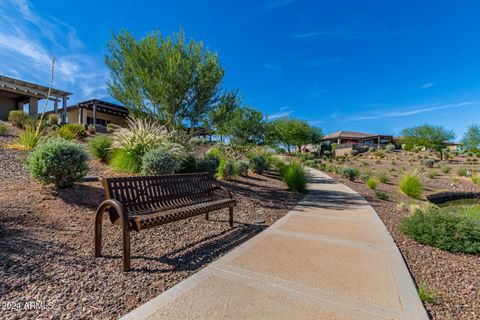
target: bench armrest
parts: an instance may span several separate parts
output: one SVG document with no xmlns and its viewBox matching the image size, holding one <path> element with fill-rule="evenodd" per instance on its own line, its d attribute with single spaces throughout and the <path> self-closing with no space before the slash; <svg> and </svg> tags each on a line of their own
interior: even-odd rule
<svg viewBox="0 0 480 320">
<path fill-rule="evenodd" d="M 97 215 L 102 213 L 111 208 L 115 211 L 113 212 L 109 211 L 110 215 L 110 219 L 113 224 L 116 220 L 121 219 L 122 222 L 127 222 L 128 220 L 127 214 L 125 212 L 123 204 L 119 201 L 114 199 L 107 199 L 102 202 L 98 207 L 96 213 L 97 211 Z"/>
<path fill-rule="evenodd" d="M 232 199 L 236 199 L 235 198 L 232 192 L 229 190 L 223 187 L 218 185 L 214 185 L 212 188 L 212 190 L 222 190 L 228 198 Z"/>
</svg>

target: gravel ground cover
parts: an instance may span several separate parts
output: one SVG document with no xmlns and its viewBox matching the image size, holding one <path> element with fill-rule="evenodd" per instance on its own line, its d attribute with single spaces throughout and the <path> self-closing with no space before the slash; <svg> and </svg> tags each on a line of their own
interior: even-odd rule
<svg viewBox="0 0 480 320">
<path fill-rule="evenodd" d="M 24 167 L 26 153 L 7 149 L 0 150 L 0 302 L 0 319 L 115 319 L 149 300 L 202 268 L 259 232 L 286 214 L 304 196 L 288 191 L 276 172 L 270 171 L 261 176 L 252 174 L 248 177 L 229 182 L 217 182 L 233 191 L 239 201 L 235 211 L 235 226 L 231 229 L 228 224 L 228 210 L 211 214 L 211 221 L 207 221 L 201 216 L 132 234 L 132 272 L 121 273 L 121 230 L 105 220 L 103 240 L 103 258 L 93 259 L 93 222 L 95 207 L 105 198 L 99 182 L 85 182 L 68 189 L 56 190 L 31 181 Z M 32 301 L 43 303 L 43 310 L 12 310 L 11 302 Z M 109 175 L 113 174 L 102 164 L 92 159 L 90 175 Z M 263 225 L 255 224 L 257 208 L 262 208 Z"/>
<path fill-rule="evenodd" d="M 408 166 L 408 163 L 399 161 L 394 166 L 388 161 L 381 161 L 366 159 L 359 160 L 351 160 L 345 165 L 355 166 L 361 169 L 367 167 L 374 172 L 385 171 L 390 172 L 389 176 L 392 182 L 386 183 L 379 183 L 377 190 L 388 194 L 390 199 L 386 201 L 377 199 L 374 192 L 364 182 L 357 180 L 353 182 L 348 180 L 337 174 L 326 173 L 363 195 L 375 209 L 391 234 L 400 250 L 416 283 L 433 291 L 437 296 L 437 300 L 433 303 L 424 304 L 432 319 L 480 319 L 480 257 L 476 255 L 450 253 L 430 246 L 420 244 L 409 238 L 400 231 L 399 226 L 401 219 L 407 215 L 409 211 L 396 204 L 403 203 L 411 203 L 410 199 L 399 192 L 397 184 L 399 176 L 398 170 L 402 166 Z M 450 175 L 444 174 L 434 179 L 423 178 L 426 188 L 426 194 L 443 190 L 472 190 L 479 191 L 478 187 L 471 183 L 468 179 L 460 178 L 453 180 L 454 173 Z M 390 171 L 392 167 L 396 167 L 396 171 Z"/>
</svg>

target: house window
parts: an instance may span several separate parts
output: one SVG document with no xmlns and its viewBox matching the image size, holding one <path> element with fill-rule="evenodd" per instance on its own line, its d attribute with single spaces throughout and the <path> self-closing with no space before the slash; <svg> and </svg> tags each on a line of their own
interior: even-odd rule
<svg viewBox="0 0 480 320">
<path fill-rule="evenodd" d="M 108 122 L 109 124 L 110 122 L 109 120 L 101 119 L 97 117 L 96 122 L 97 125 L 107 126 Z M 93 124 L 93 117 L 88 117 L 87 115 L 87 125 Z"/>
</svg>

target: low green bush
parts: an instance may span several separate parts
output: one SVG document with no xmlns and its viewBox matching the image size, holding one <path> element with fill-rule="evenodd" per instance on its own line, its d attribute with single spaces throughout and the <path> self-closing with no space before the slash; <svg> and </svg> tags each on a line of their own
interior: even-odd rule
<svg viewBox="0 0 480 320">
<path fill-rule="evenodd" d="M 448 174 L 449 173 L 451 169 L 450 166 L 446 165 L 448 164 L 444 164 L 441 166 L 441 170 L 444 174 Z"/>
<path fill-rule="evenodd" d="M 59 137 L 60 137 L 66 140 L 70 140 L 81 139 L 86 137 L 86 132 L 84 126 L 81 124 L 65 124 L 59 128 L 57 132 L 58 132 Z"/>
<path fill-rule="evenodd" d="M 203 159 L 201 159 L 198 163 L 198 171 L 201 172 L 205 172 L 209 173 L 211 177 L 214 177 L 216 173 L 220 163 L 220 159 L 216 156 L 210 155 L 211 156 L 207 156 Z"/>
<path fill-rule="evenodd" d="M 22 110 L 12 110 L 11 112 L 10 110 L 8 117 L 8 121 L 13 125 L 17 127 L 22 128 L 26 119 L 27 119 L 28 115 L 27 113 L 26 113 Z"/>
<path fill-rule="evenodd" d="M 9 130 L 5 122 L 1 121 L 0 122 L 0 136 L 7 136 L 9 134 Z"/>
<path fill-rule="evenodd" d="M 63 188 L 71 186 L 74 183 L 82 180 L 88 172 L 88 168 L 87 164 L 88 156 L 83 147 L 75 143 L 59 138 L 55 138 L 49 140 L 35 148 L 28 160 L 28 168 L 33 178 L 38 179 L 41 183 L 46 184 L 53 183 L 56 187 Z"/>
<path fill-rule="evenodd" d="M 89 134 L 94 135 L 96 134 L 96 126 L 92 124 L 88 126 L 87 131 Z"/>
<path fill-rule="evenodd" d="M 235 165 L 236 167 L 236 171 L 238 171 L 238 174 L 242 176 L 247 176 L 248 174 L 249 167 L 249 163 L 248 161 L 240 160 L 238 161 L 237 161 Z"/>
<path fill-rule="evenodd" d="M 400 190 L 406 195 L 412 198 L 416 199 L 420 197 L 422 193 L 423 189 L 423 186 L 418 176 L 413 174 L 405 174 L 401 179 L 399 185 Z"/>
<path fill-rule="evenodd" d="M 358 169 L 356 168 L 349 167 L 345 166 L 340 169 L 340 174 L 346 178 L 351 181 L 354 181 L 360 174 Z"/>
<path fill-rule="evenodd" d="M 375 190 L 377 187 L 378 186 L 378 182 L 375 178 L 371 177 L 367 180 L 367 185 L 370 189 Z"/>
<path fill-rule="evenodd" d="M 472 173 L 471 179 L 473 183 L 480 186 L 480 174 L 478 173 L 474 173 L 473 175 Z"/>
<path fill-rule="evenodd" d="M 112 146 L 113 142 L 112 139 L 104 136 L 97 136 L 97 137 L 89 139 L 87 143 L 88 149 L 90 153 L 101 161 L 104 162 L 108 162 L 112 152 Z"/>
<path fill-rule="evenodd" d="M 142 156 L 132 150 L 127 149 L 123 148 L 117 148 L 112 151 L 111 156 L 109 163 L 114 169 L 125 172 L 132 173 L 140 173 L 142 165 Z"/>
<path fill-rule="evenodd" d="M 147 175 L 152 175 L 171 174 L 175 172 L 180 166 L 180 162 L 178 158 L 167 148 L 162 146 L 154 149 L 150 150 L 143 155 L 142 160 L 142 166 L 141 170 L 142 174 Z"/>
<path fill-rule="evenodd" d="M 480 253 L 480 206 L 474 206 L 466 207 L 458 206 L 454 206 L 443 208 L 433 207 L 425 209 L 418 208 L 412 214 L 404 219 L 401 224 L 401 230 L 407 235 L 419 243 L 430 245 L 444 250 L 474 254 Z"/>
<path fill-rule="evenodd" d="M 391 198 L 390 197 L 387 193 L 379 191 L 375 191 L 375 197 L 380 200 L 383 200 L 387 201 Z"/>
<path fill-rule="evenodd" d="M 390 182 L 390 180 L 389 175 L 385 172 L 381 171 L 379 172 L 378 172 L 376 176 L 377 176 L 377 177 L 380 182 L 385 184 Z"/>
<path fill-rule="evenodd" d="M 386 151 L 389 152 L 393 152 L 395 149 L 395 145 L 391 144 L 388 144 L 385 148 Z"/>
<path fill-rule="evenodd" d="M 179 168 L 174 172 L 178 173 L 191 173 L 198 172 L 198 165 L 197 161 L 193 155 L 189 154 L 184 158 L 180 160 L 180 164 Z"/>
<path fill-rule="evenodd" d="M 49 126 L 51 126 L 58 125 L 60 121 L 59 116 L 55 114 L 50 114 L 49 113 L 47 122 Z"/>
<path fill-rule="evenodd" d="M 427 176 L 429 177 L 427 178 L 434 179 L 438 176 L 438 172 L 435 170 L 431 170 L 433 171 L 428 172 Z"/>
<path fill-rule="evenodd" d="M 235 164 L 234 160 L 222 159 L 218 167 L 217 172 L 217 176 L 223 179 L 224 180 L 230 180 L 234 178 L 237 174 L 236 167 L 235 169 Z"/>
<path fill-rule="evenodd" d="M 307 178 L 305 171 L 303 167 L 300 163 L 295 161 L 283 167 L 281 171 L 281 175 L 283 179 L 286 183 L 290 190 L 297 192 L 306 192 Z"/>
<path fill-rule="evenodd" d="M 266 168 L 266 162 L 265 158 L 261 155 L 259 155 L 251 157 L 249 163 L 250 167 L 254 173 L 259 174 L 261 175 Z"/>
<path fill-rule="evenodd" d="M 424 303 L 434 304 L 438 301 L 438 297 L 437 294 L 424 285 L 422 284 L 421 283 L 418 287 L 418 293 L 420 300 Z"/>
<path fill-rule="evenodd" d="M 429 168 L 433 168 L 433 167 L 435 163 L 434 159 L 426 158 L 428 159 L 423 159 L 422 162 L 423 165 Z"/>
<path fill-rule="evenodd" d="M 21 127 L 26 128 L 30 127 L 32 128 L 36 128 L 39 122 L 39 120 L 37 117 L 31 116 L 27 116 L 23 122 L 23 126 Z M 45 127 L 45 123 L 43 123 L 42 122 L 41 127 Z"/>
<path fill-rule="evenodd" d="M 459 167 L 457 170 L 457 175 L 459 176 L 466 177 L 467 175 L 468 170 L 467 169 L 463 167 Z"/>
</svg>

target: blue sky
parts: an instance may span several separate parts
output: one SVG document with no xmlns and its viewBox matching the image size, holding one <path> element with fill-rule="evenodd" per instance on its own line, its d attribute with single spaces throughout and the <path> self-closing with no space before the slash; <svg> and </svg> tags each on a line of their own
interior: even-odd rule
<svg viewBox="0 0 480 320">
<path fill-rule="evenodd" d="M 92 98 L 109 99 L 105 84 L 109 74 L 103 62 L 106 44 L 112 33 L 124 28 L 139 37 L 156 28 L 166 35 L 183 28 L 189 37 L 202 41 L 211 49 L 217 51 L 226 70 L 224 88 L 239 88 L 245 103 L 261 110 L 271 118 L 289 116 L 304 119 L 328 132 L 340 130 L 351 130 L 375 133 L 396 134 L 404 127 L 424 123 L 439 124 L 455 130 L 459 139 L 468 125 L 480 122 L 480 1 L 358 1 L 257 0 L 253 1 L 105 1 L 1 0 L 0 7 L 0 74 L 48 84 L 49 58 L 53 53 L 57 59 L 55 87 L 73 92 L 71 102 Z"/>
</svg>

